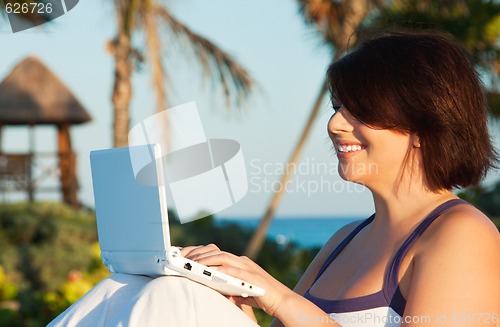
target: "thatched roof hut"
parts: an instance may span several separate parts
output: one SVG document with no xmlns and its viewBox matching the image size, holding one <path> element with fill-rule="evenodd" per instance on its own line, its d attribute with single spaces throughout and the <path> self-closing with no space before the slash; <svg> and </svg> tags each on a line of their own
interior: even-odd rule
<svg viewBox="0 0 500 327">
<path fill-rule="evenodd" d="M 61 190 L 63 194 L 64 201 L 76 206 L 79 204 L 76 195 L 78 187 L 75 165 L 76 159 L 72 150 L 69 129 L 69 125 L 89 122 L 91 118 L 78 100 L 52 71 L 43 64 L 38 58 L 29 56 L 16 65 L 8 75 L 0 84 L 0 127 L 7 125 L 26 125 L 32 127 L 36 125 L 56 125 L 58 130 L 58 145 L 59 167 L 61 182 Z M 26 187 L 31 200 L 33 197 L 33 185 L 29 180 Z M 8 176 L 10 169 L 4 169 L 3 174 Z M 32 153 L 26 155 L 27 160 L 31 160 Z M 4 162 L 8 162 L 8 155 L 4 156 Z M 32 145 L 30 145 L 30 152 L 33 152 Z M 0 136 L 0 155 L 1 153 L 1 140 Z M 6 163 L 4 167 L 10 167 Z M 26 174 L 30 176 L 29 170 Z M 20 171 L 16 167 L 15 171 Z"/>
<path fill-rule="evenodd" d="M 48 69 L 38 58 L 30 56 L 15 66 L 8 76 L 0 83 L 0 123 L 4 125 L 29 125 L 52 124 L 56 125 L 63 124 L 80 124 L 90 121 L 91 117 L 76 98 L 51 70 Z"/>
</svg>

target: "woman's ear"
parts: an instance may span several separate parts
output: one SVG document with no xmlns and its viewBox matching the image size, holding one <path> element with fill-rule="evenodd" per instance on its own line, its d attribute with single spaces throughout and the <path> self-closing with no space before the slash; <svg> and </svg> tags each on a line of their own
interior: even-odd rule
<svg viewBox="0 0 500 327">
<path fill-rule="evenodd" d="M 421 146 L 420 142 L 420 138 L 419 138 L 418 134 L 415 133 L 411 135 L 411 139 L 412 145 L 414 148 L 420 148 Z"/>
</svg>

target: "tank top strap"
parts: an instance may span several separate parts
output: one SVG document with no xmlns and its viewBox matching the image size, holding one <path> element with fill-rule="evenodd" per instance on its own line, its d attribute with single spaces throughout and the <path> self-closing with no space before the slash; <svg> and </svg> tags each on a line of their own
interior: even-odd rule
<svg viewBox="0 0 500 327">
<path fill-rule="evenodd" d="M 400 265 L 404 257 L 411 247 L 431 224 L 434 221 L 444 212 L 454 206 L 461 204 L 467 204 L 469 203 L 461 199 L 451 199 L 438 206 L 419 224 L 409 236 L 398 250 L 393 258 L 389 268 L 388 274 L 386 274 L 386 278 L 384 282 L 384 291 L 387 299 L 392 299 L 398 288 L 398 274 Z"/>
<path fill-rule="evenodd" d="M 330 264 L 339 254 L 352 239 L 366 226 L 374 220 L 375 214 L 372 214 L 371 216 L 363 221 L 337 246 L 326 260 L 319 271 L 314 281 L 311 285 L 313 285 L 319 278 L 328 267 Z"/>
</svg>

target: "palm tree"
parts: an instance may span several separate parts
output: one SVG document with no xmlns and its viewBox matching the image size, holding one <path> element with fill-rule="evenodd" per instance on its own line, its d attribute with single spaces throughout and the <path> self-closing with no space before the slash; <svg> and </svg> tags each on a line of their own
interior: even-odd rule
<svg viewBox="0 0 500 327">
<path fill-rule="evenodd" d="M 372 9 L 383 6 L 383 0 L 345 0 L 341 1 L 323 0 L 298 0 L 301 15 L 305 18 L 306 23 L 314 25 L 321 36 L 324 44 L 331 49 L 333 62 L 337 60 L 345 53 L 349 42 L 353 43 L 356 39 L 356 32 L 363 22 L 368 16 Z M 298 160 L 305 145 L 317 116 L 322 103 L 328 91 L 327 81 L 325 76 L 311 111 L 297 143 L 288 161 L 287 168 L 284 172 L 280 180 L 280 185 L 285 185 L 288 180 L 294 172 L 293 168 Z M 284 186 L 273 194 L 266 211 L 258 227 L 254 233 L 245 251 L 245 255 L 250 258 L 255 259 L 263 245 L 267 232 L 275 212 L 284 194 Z"/>
<path fill-rule="evenodd" d="M 118 30 L 115 39 L 108 44 L 108 50 L 113 56 L 115 60 L 115 74 L 112 99 L 114 109 L 113 143 L 115 147 L 126 146 L 128 142 L 127 138 L 129 129 L 129 106 L 132 95 L 131 75 L 136 65 L 145 60 L 141 52 L 132 46 L 132 39 L 139 31 L 145 34 L 147 59 L 152 69 L 152 78 L 156 96 L 156 106 L 158 111 L 166 108 L 168 102 L 165 85 L 166 77 L 166 71 L 162 59 L 164 53 L 160 35 L 160 28 L 165 28 L 179 41 L 184 41 L 188 44 L 200 63 L 205 77 L 210 77 L 213 82 L 220 85 L 228 107 L 233 103 L 239 105 L 247 98 L 254 85 L 247 71 L 229 55 L 209 40 L 195 33 L 173 16 L 166 5 L 157 0 L 114 0 Z"/>
</svg>

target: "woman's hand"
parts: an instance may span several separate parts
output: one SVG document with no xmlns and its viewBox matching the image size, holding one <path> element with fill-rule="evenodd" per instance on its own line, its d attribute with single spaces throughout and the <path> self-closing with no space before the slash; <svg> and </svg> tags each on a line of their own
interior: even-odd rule
<svg viewBox="0 0 500 327">
<path fill-rule="evenodd" d="M 246 298 L 235 296 L 228 297 L 230 300 L 239 306 L 244 304 L 260 308 L 270 315 L 274 316 L 278 307 L 285 297 L 293 291 L 283 285 L 250 259 L 244 256 L 237 256 L 227 252 L 221 251 L 215 244 L 210 244 L 206 246 L 194 246 L 186 247 L 181 250 L 182 255 L 187 258 L 198 262 L 207 266 L 216 267 L 219 271 L 254 284 L 266 290 L 265 295 L 257 297 L 250 297 Z"/>
</svg>

